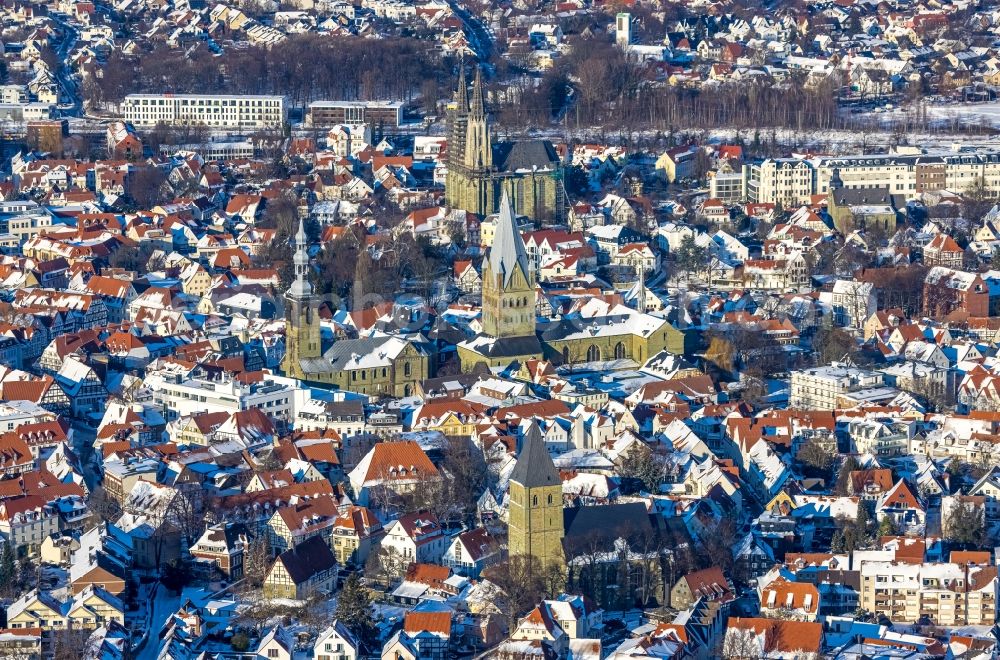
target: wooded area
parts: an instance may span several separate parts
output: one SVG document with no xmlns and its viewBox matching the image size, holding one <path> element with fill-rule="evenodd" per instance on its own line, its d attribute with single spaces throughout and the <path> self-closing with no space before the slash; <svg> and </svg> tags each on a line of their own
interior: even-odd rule
<svg viewBox="0 0 1000 660">
<path fill-rule="evenodd" d="M 295 106 L 322 99 L 372 99 L 411 100 L 426 79 L 451 75 L 444 62 L 434 55 L 429 44 L 408 37 L 382 40 L 332 39 L 314 34 L 293 35 L 271 48 L 252 46 L 242 49 L 230 49 L 217 56 L 204 47 L 192 53 L 160 46 L 150 53 L 126 55 L 114 50 L 98 75 L 90 78 L 84 88 L 87 102 L 99 106 L 115 105 L 129 93 L 283 94 Z"/>
<path fill-rule="evenodd" d="M 504 83 L 496 85 L 500 124 L 511 127 L 528 124 L 542 126 L 562 117 L 566 126 L 606 126 L 668 130 L 715 127 L 748 128 L 760 126 L 793 128 L 800 130 L 844 127 L 846 121 L 838 111 L 837 89 L 831 85 L 820 85 L 807 90 L 804 77 L 794 75 L 781 85 L 768 78 L 726 82 L 696 90 L 653 82 L 654 69 L 629 61 L 623 51 L 602 37 L 576 39 L 572 52 L 541 78 L 536 85 L 510 93 L 503 93 Z M 573 104 L 567 104 L 568 93 L 575 93 Z"/>
</svg>

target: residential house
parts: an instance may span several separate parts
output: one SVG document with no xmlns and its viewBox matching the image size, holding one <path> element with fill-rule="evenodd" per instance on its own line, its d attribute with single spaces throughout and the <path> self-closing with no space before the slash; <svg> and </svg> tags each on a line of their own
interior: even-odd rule
<svg viewBox="0 0 1000 660">
<path fill-rule="evenodd" d="M 312 660 L 356 660 L 362 652 L 360 642 L 352 632 L 341 622 L 335 619 L 330 626 L 319 633 L 313 647 L 314 648 Z"/>
<path fill-rule="evenodd" d="M 263 584 L 263 593 L 266 598 L 285 598 L 303 600 L 316 593 L 332 593 L 338 573 L 336 559 L 327 542 L 318 536 L 314 536 L 279 554 L 268 571 Z"/>
<path fill-rule="evenodd" d="M 380 542 L 380 548 L 396 553 L 406 561 L 422 563 L 436 563 L 440 561 L 447 547 L 447 538 L 435 515 L 428 512 L 418 512 L 405 515 L 387 525 L 385 535 Z"/>
<path fill-rule="evenodd" d="M 699 599 L 710 601 L 717 601 L 721 604 L 725 605 L 735 600 L 735 591 L 719 567 L 712 567 L 688 574 L 682 577 L 671 587 L 670 596 L 670 605 L 673 609 L 680 610 L 686 609 Z"/>
<path fill-rule="evenodd" d="M 452 539 L 443 556 L 442 563 L 452 568 L 456 574 L 462 575 L 477 580 L 484 569 L 502 560 L 502 544 L 483 527 L 463 532 Z"/>
<path fill-rule="evenodd" d="M 378 544 L 384 534 L 384 529 L 375 514 L 365 507 L 355 506 L 350 506 L 337 517 L 333 524 L 332 537 L 333 550 L 339 563 L 343 565 L 364 566 L 373 547 Z"/>
</svg>

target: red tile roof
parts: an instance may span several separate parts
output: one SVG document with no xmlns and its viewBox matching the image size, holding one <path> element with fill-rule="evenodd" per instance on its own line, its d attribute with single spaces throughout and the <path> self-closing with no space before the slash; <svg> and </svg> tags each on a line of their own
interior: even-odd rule
<svg viewBox="0 0 1000 660">
<path fill-rule="evenodd" d="M 446 637 L 450 637 L 451 631 L 451 615 L 449 611 L 443 612 L 409 612 L 405 615 L 404 624 L 404 629 L 406 633 L 414 634 L 426 631 Z"/>
</svg>

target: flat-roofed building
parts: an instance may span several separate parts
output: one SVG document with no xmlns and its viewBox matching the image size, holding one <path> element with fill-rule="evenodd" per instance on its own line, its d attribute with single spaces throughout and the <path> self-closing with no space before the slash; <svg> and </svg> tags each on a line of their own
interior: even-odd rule
<svg viewBox="0 0 1000 660">
<path fill-rule="evenodd" d="M 339 124 L 357 125 L 366 124 L 373 128 L 398 128 L 403 122 L 403 103 L 391 101 L 317 101 L 309 104 L 309 119 L 312 126 L 317 127 L 329 127 Z"/>
<path fill-rule="evenodd" d="M 173 125 L 202 125 L 212 128 L 280 128 L 287 119 L 284 97 L 278 96 L 252 95 L 148 94 L 132 94 L 126 96 L 122 104 L 125 121 L 137 126 L 151 127 L 158 124 Z"/>
<path fill-rule="evenodd" d="M 877 387 L 883 385 L 883 374 L 857 368 L 844 364 L 835 362 L 831 364 L 809 369 L 793 371 L 791 375 L 791 396 L 790 403 L 792 407 L 808 410 L 834 410 L 837 406 L 838 397 L 843 394 L 867 388 Z"/>
</svg>

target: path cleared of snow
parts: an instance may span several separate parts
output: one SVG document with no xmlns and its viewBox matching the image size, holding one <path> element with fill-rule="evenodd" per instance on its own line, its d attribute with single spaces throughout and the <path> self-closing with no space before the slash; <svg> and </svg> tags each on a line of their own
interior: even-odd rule
<svg viewBox="0 0 1000 660">
<path fill-rule="evenodd" d="M 159 635 L 168 618 L 180 608 L 180 595 L 172 593 L 161 585 L 158 585 L 152 604 L 152 612 L 149 618 L 148 635 L 148 640 L 141 650 L 136 656 L 134 660 L 155 660 L 158 654 L 160 642 Z"/>
</svg>

